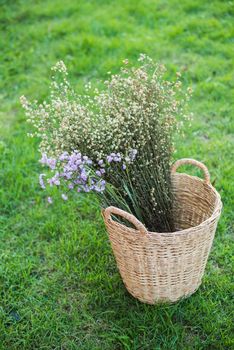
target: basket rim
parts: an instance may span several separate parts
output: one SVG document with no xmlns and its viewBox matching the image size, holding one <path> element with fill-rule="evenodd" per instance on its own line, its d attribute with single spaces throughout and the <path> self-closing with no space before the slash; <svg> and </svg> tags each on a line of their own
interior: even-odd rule
<svg viewBox="0 0 234 350">
<path fill-rule="evenodd" d="M 173 177 L 185 177 L 194 178 L 194 180 L 202 182 L 206 186 L 210 188 L 214 193 L 216 197 L 216 204 L 214 209 L 212 213 L 209 218 L 203 221 L 198 225 L 177 231 L 169 232 L 160 232 L 148 231 L 147 229 L 147 235 L 146 233 L 145 237 L 149 237 L 158 236 L 158 235 L 168 237 L 169 236 L 173 237 L 186 234 L 188 233 L 191 234 L 196 234 L 198 229 L 202 229 L 204 225 L 205 226 L 208 225 L 211 221 L 216 219 L 220 216 L 222 209 L 223 205 L 222 203 L 220 194 L 217 191 L 210 183 L 208 184 L 204 183 L 204 180 L 196 176 L 189 175 L 185 173 L 174 173 L 170 175 Z M 114 224 L 118 226 L 122 226 L 126 231 L 126 229 L 133 233 L 133 232 L 138 234 L 139 232 L 137 229 L 131 228 L 124 225 L 118 222 L 114 221 L 113 222 Z M 143 235 L 139 235 L 140 238 Z"/>
</svg>

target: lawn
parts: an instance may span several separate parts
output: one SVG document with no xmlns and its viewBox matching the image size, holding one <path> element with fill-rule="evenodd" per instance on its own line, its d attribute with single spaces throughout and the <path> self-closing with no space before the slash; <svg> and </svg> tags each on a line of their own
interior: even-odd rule
<svg viewBox="0 0 234 350">
<path fill-rule="evenodd" d="M 0 349 L 44 349 L 115 350 L 234 349 L 234 340 L 232 330 L 234 317 L 232 299 L 233 289 L 233 207 L 234 203 L 233 168 L 234 129 L 233 106 L 234 87 L 233 14 L 234 4 L 230 1 L 183 0 L 179 1 L 128 0 L 64 1 L 54 0 L 32 1 L 20 0 L 12 1 L 0 0 L 0 7 L 0 151 L 1 157 L 0 186 Z M 76 201 L 65 203 L 58 202 L 49 207 L 45 202 L 45 196 L 38 186 L 39 158 L 36 141 L 25 136 L 29 130 L 18 98 L 23 94 L 30 98 L 43 99 L 47 96 L 50 78 L 50 67 L 58 60 L 63 59 L 69 69 L 71 82 L 81 92 L 85 82 L 106 78 L 108 71 L 117 72 L 125 57 L 135 62 L 141 51 L 166 64 L 169 77 L 173 77 L 177 71 L 181 71 L 185 86 L 192 86 L 194 91 L 189 108 L 194 114 L 191 128 L 185 130 L 185 137 L 178 140 L 175 158 L 190 157 L 203 161 L 209 168 L 212 180 L 222 197 L 224 207 L 202 285 L 193 296 L 173 305 L 145 305 L 132 298 L 125 289 L 117 270 L 97 203 L 91 196 L 79 196 Z M 192 174 L 194 169 L 186 168 Z"/>
</svg>

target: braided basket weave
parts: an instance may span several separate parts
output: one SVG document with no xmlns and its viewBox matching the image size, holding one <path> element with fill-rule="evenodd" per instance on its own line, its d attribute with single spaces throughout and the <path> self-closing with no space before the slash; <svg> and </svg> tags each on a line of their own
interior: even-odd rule
<svg viewBox="0 0 234 350">
<path fill-rule="evenodd" d="M 144 225 L 132 215 L 115 207 L 109 207 L 102 212 L 120 274 L 127 289 L 134 297 L 145 303 L 154 304 L 160 302 L 174 302 L 195 292 L 200 285 L 222 208 L 220 196 L 210 182 L 209 172 L 203 163 L 190 159 L 181 159 L 174 163 L 171 170 L 172 185 L 175 198 L 173 212 L 176 231 L 172 233 L 166 233 L 148 232 Z M 204 173 L 204 180 L 186 174 L 176 173 L 176 169 L 182 164 L 192 164 L 202 169 Z M 130 228 L 111 219 L 112 214 L 120 216 L 132 223 L 136 229 Z"/>
</svg>

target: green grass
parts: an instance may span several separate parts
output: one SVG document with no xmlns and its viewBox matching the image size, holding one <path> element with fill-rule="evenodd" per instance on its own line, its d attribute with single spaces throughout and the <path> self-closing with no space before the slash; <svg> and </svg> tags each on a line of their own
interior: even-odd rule
<svg viewBox="0 0 234 350">
<path fill-rule="evenodd" d="M 234 349 L 234 340 L 232 331 L 233 311 L 232 297 L 233 289 L 233 249 L 232 228 L 234 196 L 233 180 L 234 110 L 232 102 L 234 94 L 233 72 L 234 68 L 233 35 L 233 1 L 223 1 L 186 0 L 180 1 L 127 0 L 65 1 L 54 0 L 34 1 L 12 1 L 0 0 L 0 24 L 1 28 L 0 55 L 0 150 L 1 157 L 0 186 L 0 349 L 56 349 L 115 350 L 228 349 Z M 29 127 L 25 122 L 25 116 L 19 104 L 19 96 L 23 94 L 29 97 L 43 99 L 48 92 L 50 68 L 57 60 L 63 59 L 69 68 L 71 80 L 78 90 L 82 91 L 83 83 L 88 80 L 105 79 L 107 71 L 117 72 L 124 58 L 129 58 L 134 62 L 142 51 L 167 65 L 170 78 L 178 70 L 183 71 L 183 80 L 186 86 L 193 86 L 194 92 L 190 107 L 195 116 L 191 128 L 185 131 L 185 139 L 177 141 L 177 152 L 174 158 L 191 157 L 203 161 L 208 167 L 217 190 L 221 193 L 224 208 L 202 285 L 193 296 L 174 305 L 149 306 L 136 301 L 126 291 L 117 270 L 98 207 L 91 197 L 80 196 L 75 202 L 63 203 L 59 202 L 48 208 L 37 183 L 39 168 L 38 162 L 37 143 L 26 136 Z M 194 169 L 186 169 L 192 174 Z"/>
</svg>

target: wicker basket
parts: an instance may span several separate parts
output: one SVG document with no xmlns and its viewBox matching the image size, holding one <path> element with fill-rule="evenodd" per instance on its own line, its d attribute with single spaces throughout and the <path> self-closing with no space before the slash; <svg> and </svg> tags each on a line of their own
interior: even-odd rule
<svg viewBox="0 0 234 350">
<path fill-rule="evenodd" d="M 175 198 L 173 212 L 175 223 L 176 231 L 172 233 L 166 233 L 148 232 L 144 225 L 132 215 L 115 207 L 109 207 L 103 211 L 103 216 L 117 264 L 124 283 L 129 293 L 142 302 L 153 304 L 160 302 L 174 302 L 195 292 L 200 285 L 222 208 L 220 196 L 210 183 L 209 172 L 203 163 L 190 159 L 181 159 L 174 163 L 171 170 L 172 182 Z M 186 174 L 176 173 L 176 169 L 182 164 L 192 164 L 202 169 L 205 176 L 204 180 Z M 111 214 L 121 216 L 133 224 L 136 229 L 130 228 L 111 219 Z"/>
</svg>

